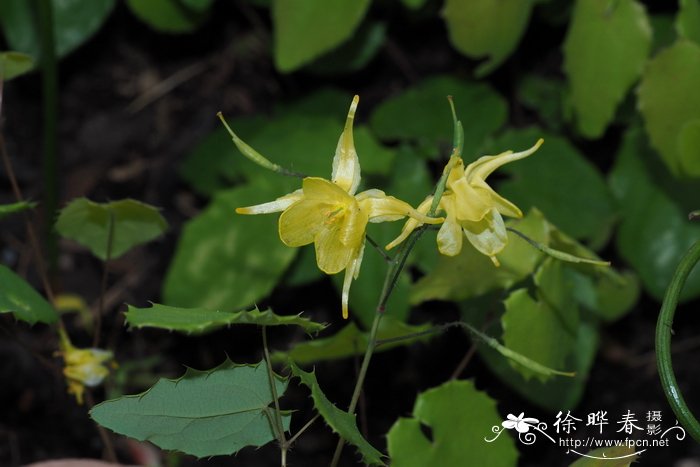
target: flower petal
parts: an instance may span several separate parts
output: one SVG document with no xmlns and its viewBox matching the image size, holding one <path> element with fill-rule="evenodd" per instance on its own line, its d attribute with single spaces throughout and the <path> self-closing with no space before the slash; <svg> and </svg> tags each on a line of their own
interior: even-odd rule
<svg viewBox="0 0 700 467">
<path fill-rule="evenodd" d="M 353 199 L 343 210 L 343 220 L 341 226 L 341 241 L 345 246 L 356 247 L 360 245 L 364 238 L 365 233 L 368 220 L 368 216 L 366 211 L 362 210 L 357 202 Z"/>
<path fill-rule="evenodd" d="M 455 196 L 455 200 L 451 214 L 455 216 L 460 221 L 469 221 L 476 222 L 482 220 L 492 207 L 490 197 L 487 191 L 480 187 L 475 187 L 470 184 L 466 178 L 461 178 L 449 186 Z"/>
<path fill-rule="evenodd" d="M 306 177 L 302 182 L 304 199 L 322 201 L 328 204 L 333 204 L 341 207 L 349 203 L 354 202 L 354 198 L 347 193 L 340 187 L 331 181 L 317 177 Z"/>
<path fill-rule="evenodd" d="M 415 209 L 407 203 L 392 196 L 387 196 L 383 191 L 374 189 L 368 190 L 357 195 L 357 198 L 361 208 L 368 213 L 371 222 L 380 222 L 397 220 L 404 217 L 408 216 L 418 220 L 421 224 L 425 223 L 430 224 L 437 224 L 443 221 L 443 218 L 427 217 L 427 209 L 424 213 Z M 429 210 L 430 204 L 427 205 Z"/>
<path fill-rule="evenodd" d="M 319 200 L 302 199 L 285 210 L 279 218 L 278 229 L 280 238 L 282 242 L 289 246 L 296 247 L 306 245 L 313 242 L 317 234 L 324 226 L 324 222 L 327 217 L 326 213 L 332 210 L 332 206 Z"/>
<path fill-rule="evenodd" d="M 393 248 L 405 240 L 415 229 L 419 227 L 422 223 L 417 220 L 413 218 L 409 218 L 405 224 L 400 235 L 387 245 L 384 249 L 389 250 Z M 433 201 L 434 196 L 428 196 L 419 206 L 416 211 L 422 214 L 424 214 L 429 211 Z"/>
<path fill-rule="evenodd" d="M 470 243 L 481 253 L 491 257 L 495 264 L 499 265 L 495 255 L 499 253 L 505 248 L 508 239 L 506 229 L 502 217 L 494 207 L 480 222 L 462 222 L 463 229 Z"/>
<path fill-rule="evenodd" d="M 479 187 L 487 192 L 490 198 L 492 205 L 498 210 L 500 214 L 516 218 L 521 218 L 523 214 L 521 210 L 515 205 L 498 194 L 484 181 L 475 179 L 472 183 L 475 186 Z"/>
<path fill-rule="evenodd" d="M 355 247 L 343 244 L 341 240 L 342 235 L 340 226 L 336 223 L 324 226 L 318 232 L 314 240 L 315 244 L 316 258 L 318 267 L 327 274 L 335 274 L 341 271 L 347 267 L 355 252 L 357 245 Z"/>
<path fill-rule="evenodd" d="M 343 285 L 341 303 L 342 301 L 342 313 L 343 319 L 347 319 L 349 315 L 348 305 L 349 299 L 349 292 L 352 281 L 358 277 L 363 256 L 364 250 L 364 240 L 360 247 L 351 260 L 350 263 L 346 269 Z"/>
<path fill-rule="evenodd" d="M 247 207 L 236 208 L 236 212 L 239 214 L 248 214 L 250 215 L 271 213 L 283 211 L 294 203 L 302 198 L 302 190 L 300 189 L 278 198 L 274 201 Z"/>
<path fill-rule="evenodd" d="M 463 237 L 462 228 L 456 221 L 453 216 L 448 216 L 442 225 L 437 235 L 437 239 L 438 249 L 441 254 L 448 256 L 456 256 L 462 250 Z"/>
<path fill-rule="evenodd" d="M 474 178 L 484 180 L 494 171 L 503 165 L 527 157 L 537 151 L 543 142 L 543 139 L 540 138 L 533 147 L 521 152 L 515 153 L 511 151 L 507 151 L 498 155 L 492 156 L 484 156 L 467 166 L 465 173 L 467 180 L 471 182 Z"/>
<path fill-rule="evenodd" d="M 332 172 L 332 181 L 348 193 L 354 195 L 360 182 L 360 164 L 354 144 L 353 133 L 353 124 L 355 112 L 359 101 L 359 96 L 354 96 L 349 110 L 343 132 L 340 136 L 333 161 Z"/>
</svg>

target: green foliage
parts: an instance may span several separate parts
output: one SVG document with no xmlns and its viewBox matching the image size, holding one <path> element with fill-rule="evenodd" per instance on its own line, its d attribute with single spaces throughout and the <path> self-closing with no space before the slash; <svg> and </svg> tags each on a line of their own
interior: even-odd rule
<svg viewBox="0 0 700 467">
<path fill-rule="evenodd" d="M 96 405 L 90 412 L 91 417 L 99 424 L 117 433 L 142 441 L 146 440 L 163 449 L 180 451 L 200 458 L 212 456 L 232 454 L 247 446 L 259 447 L 275 439 L 272 423 L 273 409 L 269 406 L 273 401 L 268 373 L 264 361 L 253 365 L 239 365 L 227 360 L 219 366 L 209 371 L 200 371 L 189 368 L 183 376 L 176 380 L 161 379 L 152 387 L 142 394 L 125 396 Z M 278 398 L 283 395 L 287 386 L 287 380 L 276 375 L 275 385 Z M 283 428 L 288 431 L 291 415 L 283 414 Z"/>
<path fill-rule="evenodd" d="M 286 246 L 278 239 L 275 216 L 256 216 L 244 217 L 235 213 L 235 208 L 251 205 L 283 195 L 285 191 L 257 183 L 255 186 L 243 186 L 218 193 L 206 209 L 185 225 L 163 287 L 164 301 L 170 305 L 182 307 L 203 307 L 209 309 L 238 309 L 246 307 L 265 297 L 271 291 L 294 258 L 296 250 Z"/>
<path fill-rule="evenodd" d="M 662 51 L 648 64 L 638 91 L 639 110 L 644 118 L 645 126 L 650 138 L 651 144 L 660 154 L 669 170 L 676 176 L 681 175 L 700 177 L 700 139 L 697 135 L 700 118 L 700 95 L 697 91 L 697 84 L 700 80 L 700 45 L 685 39 L 679 39 L 674 45 Z"/>
<path fill-rule="evenodd" d="M 333 49 L 349 39 L 364 17 L 371 0 L 337 0 L 329 4 L 322 2 L 310 1 L 274 0 L 272 7 L 272 16 L 274 28 L 274 58 L 277 69 L 283 72 L 290 72 L 299 68 L 328 51 Z"/>
<path fill-rule="evenodd" d="M 447 76 L 437 76 L 425 80 L 414 87 L 397 96 L 386 100 L 379 105 L 371 116 L 370 127 L 381 140 L 402 140 L 415 142 L 426 157 L 435 158 L 443 153 L 438 148 L 452 143 L 452 118 L 446 97 L 452 94 L 456 109 L 464 128 L 464 154 L 468 158 L 479 153 L 488 137 L 503 125 L 507 116 L 507 108 L 504 99 L 485 84 L 466 80 L 460 80 Z"/>
<path fill-rule="evenodd" d="M 127 0 L 126 3 L 134 15 L 154 29 L 160 32 L 167 33 L 187 33 L 192 32 L 197 29 L 205 17 L 205 13 L 212 0 L 150 0 L 146 1 L 138 0 Z"/>
<path fill-rule="evenodd" d="M 56 54 L 61 57 L 66 55 L 78 47 L 96 33 L 111 12 L 115 4 L 115 0 L 51 0 L 53 13 Z M 4 35 L 10 48 L 36 58 L 41 56 L 40 37 L 34 18 L 33 6 L 35 2 L 23 0 L 3 0 L 0 4 L 0 23 Z"/>
<path fill-rule="evenodd" d="M 0 219 L 4 218 L 13 214 L 21 212 L 32 209 L 36 206 L 35 202 L 22 201 L 10 204 L 0 205 Z"/>
<path fill-rule="evenodd" d="M 637 460 L 640 454 L 635 454 L 635 449 L 627 446 L 613 446 L 615 447 L 600 448 L 587 452 L 586 457 L 582 457 L 568 466 L 570 467 L 630 467 L 633 462 Z"/>
<path fill-rule="evenodd" d="M 525 211 L 535 207 L 544 213 L 547 219 L 564 231 L 577 238 L 587 240 L 594 245 L 604 245 L 611 231 L 614 214 L 613 201 L 604 179 L 598 169 L 579 152 L 566 140 L 533 127 L 528 129 L 508 131 L 490 146 L 493 152 L 498 148 L 512 148 L 516 150 L 529 147 L 541 136 L 546 141 L 537 152 L 527 159 L 503 166 L 498 172 L 510 175 L 510 178 L 501 183 L 498 188 L 499 193 Z"/>
<path fill-rule="evenodd" d="M 317 333 L 325 328 L 326 324 L 314 322 L 299 315 L 284 316 L 278 315 L 269 309 L 263 311 L 257 310 L 231 312 L 210 310 L 202 308 L 180 308 L 157 304 L 153 304 L 148 308 L 137 308 L 129 305 L 126 315 L 126 322 L 132 327 L 138 328 L 151 327 L 191 334 L 202 334 L 226 326 L 242 324 L 251 324 L 261 326 L 293 325 L 301 327 L 308 333 Z"/>
<path fill-rule="evenodd" d="M 618 105 L 641 74 L 651 47 L 652 30 L 643 6 L 633 0 L 623 0 L 612 2 L 608 0 L 577 0 L 564 45 L 564 67 L 570 86 L 570 100 L 576 115 L 576 121 L 579 131 L 588 138 L 597 138 L 601 136 L 612 119 Z"/>
<path fill-rule="evenodd" d="M 17 275 L 7 267 L 0 265 L 0 313 L 12 313 L 15 317 L 32 325 L 38 322 L 50 324 L 58 321 L 58 314 L 50 304 L 30 285 L 23 279 Z"/>
<path fill-rule="evenodd" d="M 646 290 L 660 301 L 681 257 L 700 236 L 700 225 L 688 221 L 687 214 L 697 207 L 700 181 L 678 181 L 668 172 L 648 146 L 644 133 L 637 127 L 627 131 L 610 176 L 610 187 L 620 206 L 620 223 L 616 237 L 617 248 L 621 255 L 637 272 Z M 683 301 L 700 296 L 700 270 L 696 269 L 691 275 L 681 295 Z"/>
<path fill-rule="evenodd" d="M 272 354 L 271 360 L 277 362 L 293 361 L 297 364 L 304 366 L 315 362 L 345 358 L 364 353 L 368 340 L 368 333 L 360 330 L 354 323 L 350 322 L 333 336 L 324 338 L 316 338 L 308 342 L 297 344 L 287 352 L 276 352 Z M 426 331 L 432 327 L 429 323 L 417 326 L 405 324 L 387 315 L 381 322 L 377 337 L 380 340 L 396 338 Z M 408 345 L 433 338 L 435 334 L 420 335 L 394 342 L 382 344 L 376 348 L 375 353 L 386 351 L 398 346 Z"/>
<path fill-rule="evenodd" d="M 321 57 L 309 66 L 310 71 L 320 74 L 329 74 L 355 72 L 365 67 L 376 57 L 384 43 L 386 36 L 386 24 L 381 22 L 373 22 L 361 25 L 350 40 L 331 53 Z"/>
<path fill-rule="evenodd" d="M 484 437 L 490 435 L 492 426 L 500 426 L 501 419 L 496 408 L 496 402 L 485 393 L 476 390 L 472 381 L 448 381 L 441 386 L 421 393 L 417 398 L 414 406 L 412 418 L 400 418 L 394 423 L 387 436 L 389 454 L 394 467 L 420 467 L 432 465 L 464 465 L 467 458 L 470 465 L 479 465 L 493 467 L 516 466 L 518 454 L 512 439 L 508 434 L 504 434 L 491 444 L 485 442 Z M 427 425 L 432 430 L 432 439 L 427 438 L 421 429 L 421 425 Z"/>
<path fill-rule="evenodd" d="M 697 44 L 700 44 L 700 1 L 696 0 L 679 0 L 680 8 L 676 20 L 676 29 L 679 36 L 693 41 Z"/>
<path fill-rule="evenodd" d="M 299 368 L 293 362 L 289 364 L 293 375 L 300 378 L 301 382 L 310 389 L 314 406 L 318 412 L 331 429 L 347 442 L 355 446 L 362 457 L 364 463 L 370 465 L 385 465 L 381 460 L 383 455 L 370 444 L 365 439 L 359 431 L 356 422 L 355 415 L 338 409 L 325 395 L 322 391 L 319 385 L 314 372 L 307 372 Z"/>
<path fill-rule="evenodd" d="M 490 73 L 503 63 L 516 48 L 528 24 L 532 7 L 534 2 L 530 0 L 447 0 L 443 14 L 452 45 L 460 52 L 474 59 L 487 58 L 476 70 L 476 76 L 481 77 Z"/>
<path fill-rule="evenodd" d="M 0 53 L 0 76 L 4 81 L 8 81 L 14 78 L 22 75 L 30 71 L 34 68 L 34 61 L 32 57 L 23 53 L 8 51 Z"/>
<path fill-rule="evenodd" d="M 156 207 L 134 200 L 128 199 L 105 203 L 97 203 L 84 198 L 74 200 L 61 210 L 55 225 L 56 229 L 61 236 L 71 239 L 88 248 L 94 255 L 103 260 L 117 258 L 135 246 L 145 243 L 158 237 L 167 229 L 167 223 Z"/>
<path fill-rule="evenodd" d="M 564 119 L 564 104 L 566 92 L 564 84 L 562 80 L 547 77 L 534 74 L 528 74 L 519 79 L 517 91 L 518 99 L 524 106 L 536 111 L 543 125 L 552 130 L 558 131 L 562 128 Z"/>
</svg>

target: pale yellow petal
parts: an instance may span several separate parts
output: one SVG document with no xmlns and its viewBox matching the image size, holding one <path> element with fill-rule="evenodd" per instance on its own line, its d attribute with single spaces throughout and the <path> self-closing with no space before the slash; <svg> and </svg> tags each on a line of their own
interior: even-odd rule
<svg viewBox="0 0 700 467">
<path fill-rule="evenodd" d="M 469 184 L 466 178 L 462 178 L 451 185 L 451 189 L 454 194 L 455 200 L 453 207 L 453 212 L 447 214 L 452 214 L 460 221 L 470 221 L 474 222 L 482 220 L 492 207 L 490 197 L 488 191 L 480 187 L 475 187 Z"/>
<path fill-rule="evenodd" d="M 355 194 L 360 181 L 360 164 L 354 144 L 353 133 L 353 125 L 354 117 L 359 100 L 359 96 L 355 96 L 350 107 L 343 132 L 340 136 L 333 161 L 332 172 L 332 181 L 348 193 Z"/>
<path fill-rule="evenodd" d="M 363 241 L 358 251 L 354 255 L 346 269 L 343 285 L 341 298 L 342 306 L 342 313 L 343 319 L 347 319 L 349 315 L 349 292 L 352 281 L 358 278 L 364 251 L 364 241 Z"/>
<path fill-rule="evenodd" d="M 501 154 L 493 156 L 484 156 L 467 166 L 465 173 L 467 180 L 471 182 L 472 179 L 480 179 L 484 180 L 494 171 L 503 165 L 518 160 L 528 157 L 536 151 L 543 144 L 543 139 L 540 138 L 533 147 L 521 152 L 515 153 L 511 151 L 507 151 Z"/>
<path fill-rule="evenodd" d="M 434 224 L 438 224 L 445 219 L 429 217 L 425 214 L 415 209 L 407 203 L 391 196 L 386 196 L 381 190 L 369 190 L 356 196 L 361 208 L 361 209 L 368 213 L 371 222 L 381 222 L 397 220 L 403 217 L 409 216 L 416 219 L 421 223 Z"/>
<path fill-rule="evenodd" d="M 479 222 L 465 222 L 461 223 L 465 234 L 470 243 L 480 252 L 488 256 L 493 257 L 504 249 L 508 240 L 507 232 L 502 217 L 495 208 Z"/>
<path fill-rule="evenodd" d="M 337 222 L 329 225 L 325 225 L 317 234 L 314 240 L 315 244 L 316 258 L 318 267 L 327 274 L 335 274 L 341 271 L 347 267 L 354 254 L 356 249 L 351 246 L 344 245 L 341 241 L 341 230 Z"/>
<path fill-rule="evenodd" d="M 271 213 L 283 211 L 293 204 L 301 199 L 303 195 L 301 189 L 300 189 L 281 197 L 273 201 L 257 205 L 246 207 L 236 208 L 236 212 L 239 214 L 248 214 L 250 215 Z"/>
<path fill-rule="evenodd" d="M 438 249 L 441 254 L 448 256 L 456 256 L 462 250 L 463 237 L 464 235 L 461 227 L 456 221 L 453 216 L 447 216 L 439 231 L 438 230 L 437 239 Z"/>
<path fill-rule="evenodd" d="M 340 227 L 341 231 L 340 239 L 344 246 L 358 247 L 364 239 L 366 228 L 368 221 L 368 217 L 366 212 L 360 209 L 359 204 L 353 200 L 353 202 L 349 204 L 344 208 L 342 222 Z"/>
<path fill-rule="evenodd" d="M 288 246 L 296 247 L 306 245 L 313 242 L 316 235 L 324 226 L 324 223 L 327 218 L 327 212 L 331 210 L 330 205 L 318 200 L 314 200 L 302 199 L 285 210 L 279 218 L 278 226 L 280 239 Z"/>
<path fill-rule="evenodd" d="M 515 205 L 495 192 L 484 180 L 474 180 L 473 184 L 487 191 L 491 201 L 492 206 L 498 210 L 500 214 L 511 217 L 520 218 L 522 217 L 522 211 Z"/>
<path fill-rule="evenodd" d="M 308 177 L 303 180 L 303 194 L 305 199 L 322 201 L 326 203 L 341 206 L 354 202 L 354 198 L 347 193 L 340 187 L 331 181 L 317 177 Z"/>
<path fill-rule="evenodd" d="M 423 224 L 417 220 L 413 218 L 409 218 L 402 229 L 402 231 L 398 237 L 396 238 L 385 247 L 386 250 L 390 250 L 402 242 L 417 228 Z M 434 196 L 428 196 L 419 206 L 416 211 L 422 214 L 426 214 L 429 211 L 433 201 Z"/>
</svg>

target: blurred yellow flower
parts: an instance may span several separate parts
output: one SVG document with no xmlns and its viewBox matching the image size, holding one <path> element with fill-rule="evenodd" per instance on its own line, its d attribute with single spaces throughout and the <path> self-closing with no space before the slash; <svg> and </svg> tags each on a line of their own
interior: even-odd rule
<svg viewBox="0 0 700 467">
<path fill-rule="evenodd" d="M 279 219 L 279 236 L 286 245 L 296 247 L 314 243 L 318 268 L 329 275 L 345 270 L 342 294 L 342 318 L 348 318 L 348 298 L 352 279 L 358 277 L 364 251 L 366 227 L 368 222 L 380 222 L 397 220 L 409 215 L 423 223 L 442 223 L 442 218 L 432 218 L 420 213 L 404 202 L 375 189 L 368 190 L 355 195 L 360 182 L 360 166 L 353 138 L 353 121 L 359 98 L 355 95 L 349 110 L 344 129 L 339 139 L 332 165 L 331 181 L 317 177 L 307 177 L 303 179 L 302 188 L 268 203 L 235 209 L 240 214 L 263 214 L 283 211 Z"/>
<path fill-rule="evenodd" d="M 493 156 L 483 156 L 465 168 L 461 159 L 454 162 L 446 183 L 446 189 L 440 200 L 439 206 L 446 214 L 446 218 L 437 235 L 438 250 L 446 256 L 455 256 L 462 250 L 463 232 L 468 240 L 479 252 L 490 257 L 495 265 L 500 265 L 496 256 L 505 248 L 508 238 L 502 215 L 519 218 L 523 215 L 518 207 L 495 192 L 485 181 L 490 174 L 503 165 L 527 157 L 535 152 L 543 142 L 542 138 L 528 150 L 516 153 L 509 151 Z M 411 232 L 421 225 L 420 221 L 409 219 L 399 236 L 385 248 L 391 249 L 406 239 Z M 429 197 L 417 208 L 420 213 L 427 213 L 434 199 Z"/>
<path fill-rule="evenodd" d="M 104 364 L 114 357 L 111 352 L 105 350 L 92 348 L 85 349 L 81 349 L 74 347 L 64 330 L 60 328 L 60 351 L 57 353 L 62 356 L 64 360 L 64 366 L 63 373 L 66 378 L 68 386 L 68 393 L 75 396 L 78 404 L 83 404 L 83 398 L 85 387 L 95 387 L 99 385 L 109 373 L 108 368 Z"/>
</svg>

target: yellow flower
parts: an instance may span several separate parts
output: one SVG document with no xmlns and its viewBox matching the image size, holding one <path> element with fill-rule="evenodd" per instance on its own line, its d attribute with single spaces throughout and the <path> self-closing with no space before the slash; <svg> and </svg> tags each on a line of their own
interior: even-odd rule
<svg viewBox="0 0 700 467">
<path fill-rule="evenodd" d="M 99 385 L 109 373 L 108 369 L 104 364 L 113 358 L 112 353 L 105 350 L 92 348 L 86 349 L 80 349 L 73 346 L 64 330 L 59 330 L 60 338 L 60 351 L 58 352 L 64 359 L 64 368 L 63 373 L 66 378 L 68 386 L 68 393 L 75 395 L 77 402 L 82 405 L 85 386 L 91 387 L 95 387 Z"/>
<path fill-rule="evenodd" d="M 502 165 L 527 157 L 535 152 L 543 142 L 541 138 L 533 147 L 525 151 L 516 153 L 509 151 L 493 156 L 483 156 L 465 168 L 461 159 L 455 161 L 448 177 L 445 191 L 438 206 L 446 213 L 446 218 L 437 235 L 438 250 L 446 256 L 455 256 L 461 251 L 463 240 L 462 232 L 476 249 L 483 254 L 489 256 L 496 266 L 500 265 L 496 256 L 505 248 L 508 238 L 502 215 L 519 218 L 523 215 L 518 207 L 495 192 L 485 181 L 490 174 Z M 409 219 L 399 236 L 385 248 L 390 249 L 405 240 L 414 229 L 422 224 L 417 220 Z M 427 213 L 433 199 L 429 197 L 417 208 L 420 213 Z"/>
<path fill-rule="evenodd" d="M 360 166 L 353 138 L 353 121 L 359 98 L 355 96 L 350 107 L 344 129 L 339 139 L 332 165 L 331 181 L 317 177 L 307 177 L 303 179 L 302 188 L 268 203 L 236 209 L 239 214 L 263 214 L 283 211 L 279 219 L 279 236 L 286 245 L 296 247 L 314 243 L 318 267 L 327 274 L 335 274 L 345 270 L 342 294 L 342 318 L 348 318 L 348 298 L 352 279 L 358 277 L 364 251 L 366 227 L 368 222 L 380 222 L 397 220 L 407 216 L 415 217 L 422 223 L 440 223 L 442 218 L 432 218 L 418 212 L 407 203 L 387 195 L 382 191 L 374 189 L 355 194 L 360 182 Z"/>
</svg>

